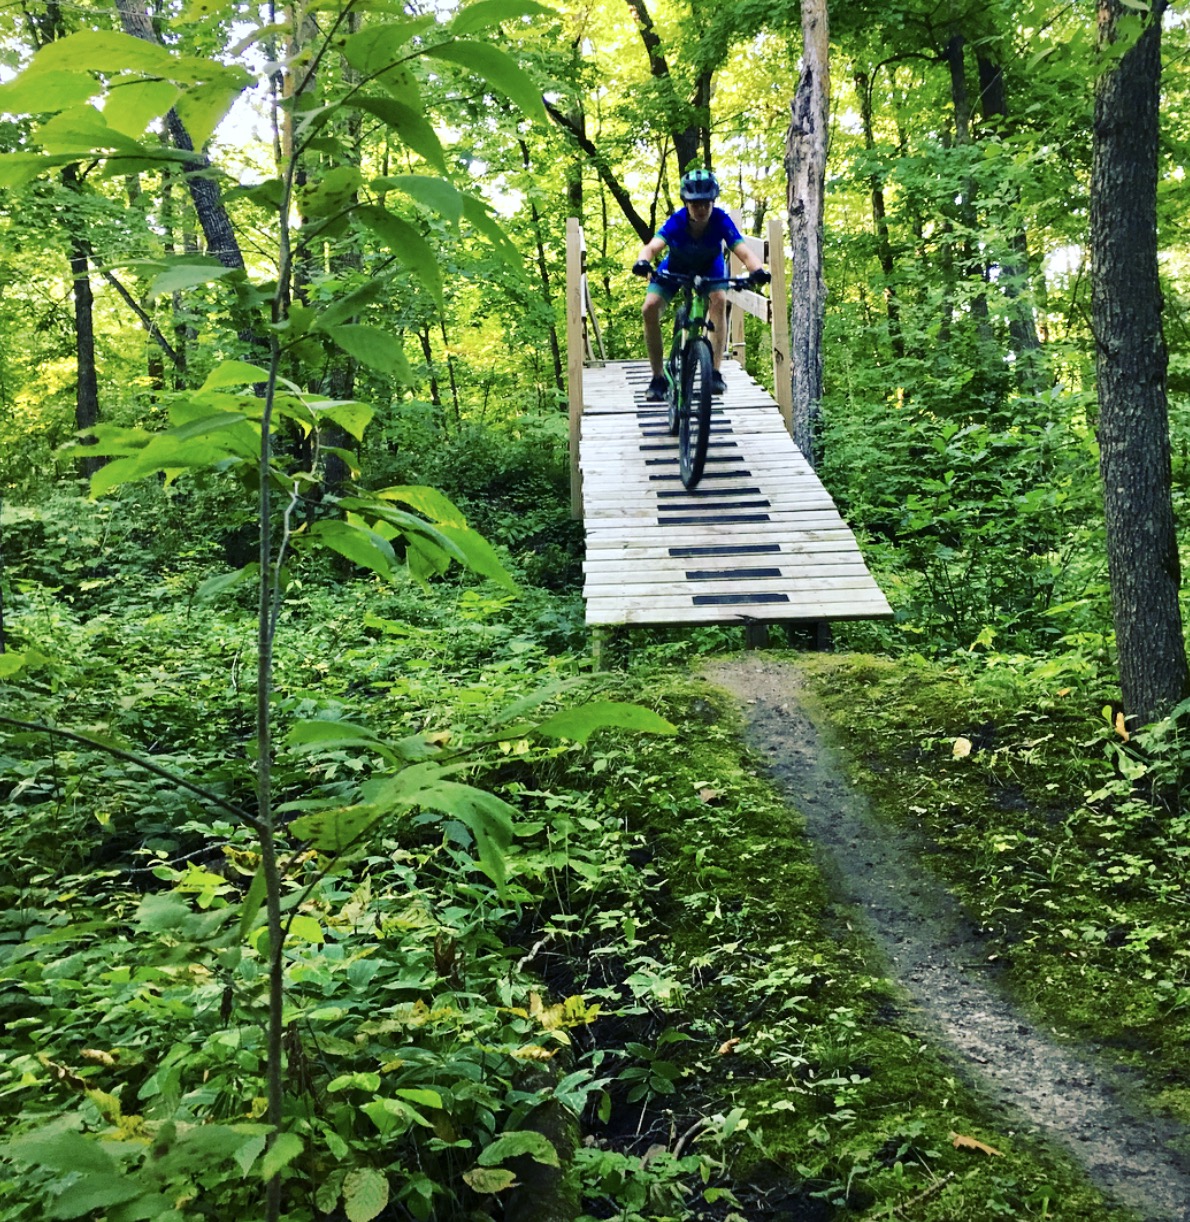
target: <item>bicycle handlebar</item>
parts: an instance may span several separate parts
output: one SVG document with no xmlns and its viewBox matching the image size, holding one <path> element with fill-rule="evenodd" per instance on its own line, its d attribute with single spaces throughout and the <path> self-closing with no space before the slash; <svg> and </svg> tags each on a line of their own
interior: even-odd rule
<svg viewBox="0 0 1190 1222">
<path fill-rule="evenodd" d="M 761 286 L 754 285 L 749 276 L 737 277 L 714 278 L 695 274 L 687 274 L 658 269 L 653 271 L 651 279 L 663 284 L 667 283 L 677 287 L 691 286 L 698 293 L 709 293 L 722 290 L 754 290 Z"/>
</svg>

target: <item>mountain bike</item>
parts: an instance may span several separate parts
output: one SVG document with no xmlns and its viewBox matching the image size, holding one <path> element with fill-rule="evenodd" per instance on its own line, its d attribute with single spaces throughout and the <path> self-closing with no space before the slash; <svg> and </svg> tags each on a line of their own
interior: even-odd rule
<svg viewBox="0 0 1190 1222">
<path fill-rule="evenodd" d="M 713 357 L 709 334 L 714 325 L 708 315 L 710 294 L 719 290 L 741 290 L 755 287 L 748 277 L 713 278 L 657 270 L 652 277 L 660 283 L 676 287 L 673 339 L 665 368 L 667 384 L 668 424 L 670 435 L 678 437 L 680 478 L 686 489 L 693 489 L 701 478 L 705 464 L 711 424 Z"/>
</svg>

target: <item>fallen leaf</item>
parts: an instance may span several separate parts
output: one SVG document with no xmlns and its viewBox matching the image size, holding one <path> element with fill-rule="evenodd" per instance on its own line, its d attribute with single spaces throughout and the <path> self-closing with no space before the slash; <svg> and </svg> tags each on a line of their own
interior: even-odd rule
<svg viewBox="0 0 1190 1222">
<path fill-rule="evenodd" d="M 727 1040 L 720 1045 L 717 1051 L 717 1055 L 722 1056 L 733 1054 L 741 1041 L 739 1037 L 734 1037 Z"/>
<path fill-rule="evenodd" d="M 951 1132 L 949 1136 L 955 1149 L 972 1149 L 981 1151 L 987 1155 L 1003 1157 L 1002 1152 L 972 1137 Z"/>
<path fill-rule="evenodd" d="M 957 737 L 954 743 L 953 750 L 953 757 L 957 759 L 969 756 L 972 750 L 972 744 L 970 740 L 964 737 Z"/>
</svg>

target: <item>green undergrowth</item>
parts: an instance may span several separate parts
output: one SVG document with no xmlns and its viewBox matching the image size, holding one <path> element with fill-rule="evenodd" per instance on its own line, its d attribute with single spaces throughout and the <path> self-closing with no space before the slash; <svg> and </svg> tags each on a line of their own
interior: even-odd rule
<svg viewBox="0 0 1190 1222">
<path fill-rule="evenodd" d="M 668 1219 L 833 1219 L 862 1214 L 930 1219 L 1097 1218 L 1095 1198 L 1065 1169 L 1002 1129 L 921 1039 L 830 905 L 797 824 L 742 750 L 728 705 L 671 662 L 595 677 L 574 638 L 573 606 L 529 587 L 515 604 L 482 584 L 339 582 L 317 569 L 295 572 L 282 609 L 278 652 L 276 798 L 287 820 L 286 1133 L 266 1152 L 263 1081 L 266 947 L 241 912 L 258 861 L 254 839 L 221 808 L 90 743 L 9 727 L 0 740 L 0 998 L 8 1034 L 0 1056 L 0 1220 L 254 1217 L 266 1177 L 281 1176 L 288 1220 L 545 1218 L 536 1186 L 544 1170 L 556 1218 L 658 1222 Z M 90 562 L 21 580 L 8 611 L 12 665 L 0 680 L 4 712 L 96 736 L 201 784 L 232 806 L 252 804 L 253 630 L 249 606 L 198 601 L 199 562 L 105 574 Z M 393 818 L 339 857 L 317 853 L 300 833 L 313 815 L 353 803 L 387 767 L 379 742 L 461 752 L 459 777 L 509 803 L 512 836 L 495 849 L 483 802 L 455 818 L 426 808 Z M 675 733 L 492 734 L 518 708 L 541 716 L 631 701 L 670 721 Z"/>
<path fill-rule="evenodd" d="M 1190 1120 L 1190 1076 L 1184 1054 L 1190 1035 L 1190 823 L 1183 786 L 1190 755 L 1186 710 L 1126 742 L 1112 712 L 1096 691 L 1030 676 L 1024 668 L 953 666 L 851 655 L 805 659 L 805 668 L 862 785 L 884 815 L 922 838 L 925 858 L 952 887 L 985 933 L 1016 994 L 1058 1028 L 1100 1045 L 1142 1069 L 1171 1112 Z"/>
</svg>

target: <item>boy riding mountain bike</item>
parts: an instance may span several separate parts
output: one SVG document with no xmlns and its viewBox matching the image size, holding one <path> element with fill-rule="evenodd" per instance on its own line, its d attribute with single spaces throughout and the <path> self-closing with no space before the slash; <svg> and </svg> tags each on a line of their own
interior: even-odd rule
<svg viewBox="0 0 1190 1222">
<path fill-rule="evenodd" d="M 763 285 L 772 279 L 757 256 L 750 250 L 731 217 L 713 204 L 719 193 L 719 185 L 713 172 L 701 168 L 684 174 L 679 191 L 685 208 L 673 214 L 640 252 L 632 273 L 645 277 L 653 275 L 652 259 L 668 249 L 668 253 L 656 270 L 725 279 L 724 246 L 743 262 L 754 285 Z M 653 375 L 646 394 L 646 401 L 663 402 L 666 394 L 661 316 L 677 290 L 673 285 L 653 279 L 648 286 L 642 311 L 646 350 Z M 726 389 L 720 370 L 725 332 L 726 294 L 722 291 L 711 292 L 709 314 L 713 327 L 713 394 L 722 395 Z"/>
</svg>

